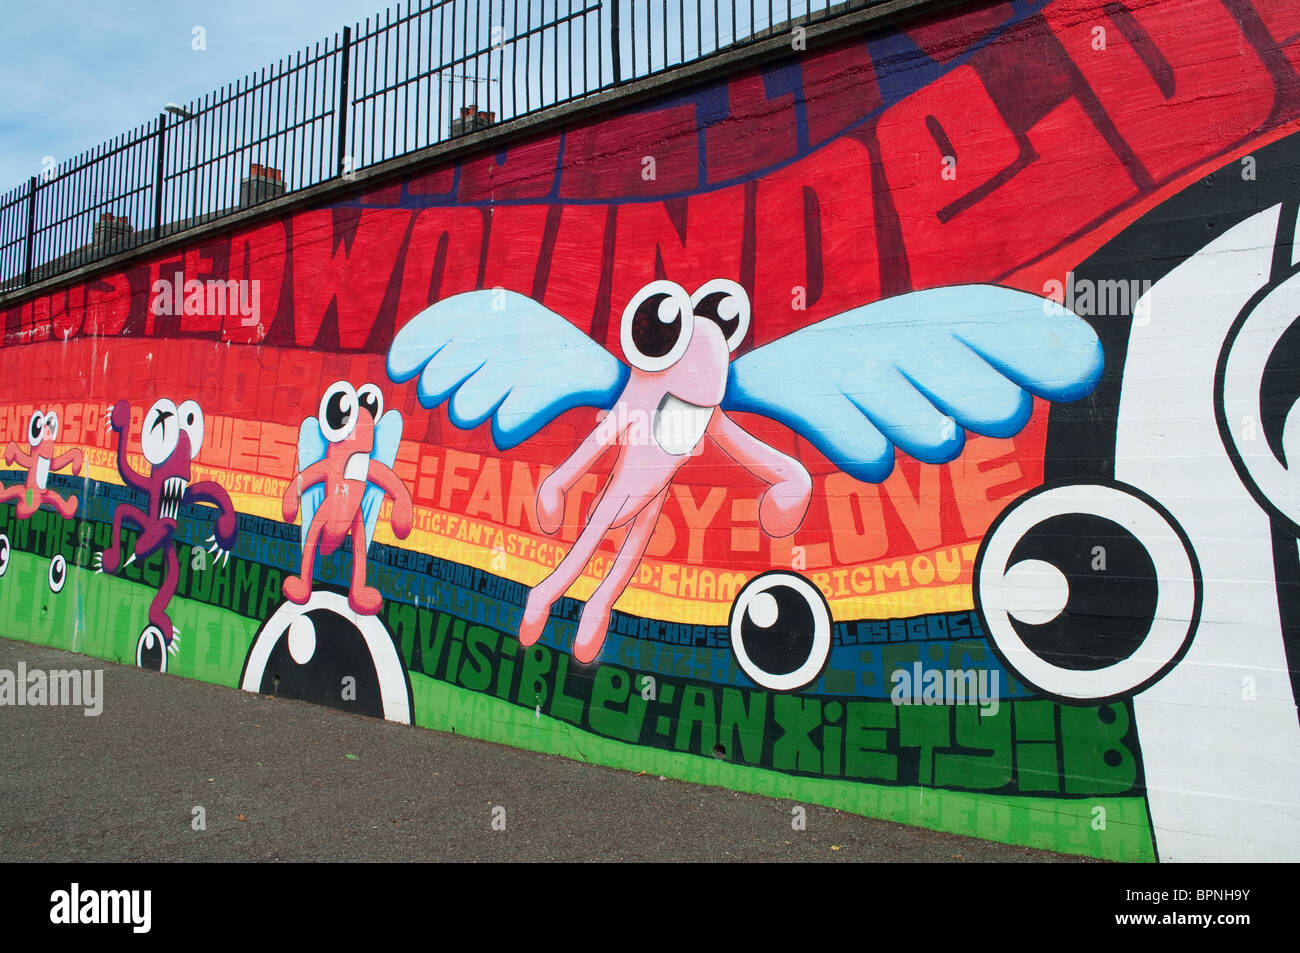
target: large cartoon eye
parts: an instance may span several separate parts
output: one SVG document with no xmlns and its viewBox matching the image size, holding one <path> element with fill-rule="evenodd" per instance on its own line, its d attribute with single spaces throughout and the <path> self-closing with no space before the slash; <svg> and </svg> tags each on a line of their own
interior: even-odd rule
<svg viewBox="0 0 1300 953">
<path fill-rule="evenodd" d="M 734 352 L 746 336 L 750 324 L 751 308 L 749 297 L 744 288 L 736 282 L 725 278 L 716 278 L 707 282 L 692 295 L 692 308 L 696 317 L 711 320 L 722 329 L 730 352 Z"/>
<path fill-rule="evenodd" d="M 664 370 L 679 361 L 690 342 L 694 319 L 690 300 L 684 289 L 675 283 L 665 280 L 656 280 L 641 288 L 627 305 L 623 314 L 621 328 L 621 343 L 625 357 L 634 366 L 649 373 Z"/>
<path fill-rule="evenodd" d="M 1019 680 L 1042 694 L 1072 703 L 1102 701 L 1138 693 L 1170 672 L 1188 649 L 1199 622 L 1201 599 L 1200 569 L 1187 537 L 1169 513 L 1132 486 L 1099 484 L 1059 484 L 1023 495 L 1000 515 L 986 535 L 975 561 L 973 593 L 977 609 L 995 652 Z"/>
<path fill-rule="evenodd" d="M 337 381 L 327 389 L 320 402 L 318 420 L 323 434 L 328 442 L 337 443 L 347 438 L 352 432 L 356 424 L 358 407 L 358 396 L 356 390 L 347 381 Z"/>
<path fill-rule="evenodd" d="M 33 448 L 39 445 L 44 438 L 44 416 L 38 411 L 32 415 L 29 423 L 28 438 L 29 443 Z"/>
<path fill-rule="evenodd" d="M 1216 376 L 1216 414 L 1220 433 L 1243 483 L 1264 508 L 1285 520 L 1292 532 L 1300 531 L 1300 376 L 1300 321 L 1294 304 L 1300 288 L 1300 274 L 1292 276 L 1239 316 L 1223 347 Z"/>
<path fill-rule="evenodd" d="M 413 701 L 404 662 L 379 615 L 360 615 L 350 609 L 346 595 L 317 589 L 303 607 L 285 600 L 258 630 L 247 652 L 239 685 L 245 691 L 310 702 L 400 723 L 413 723 Z M 344 681 L 356 691 L 335 692 L 334 686 Z"/>
<path fill-rule="evenodd" d="M 772 571 L 760 575 L 749 581 L 737 596 L 731 610 L 729 625 L 732 651 L 745 674 L 761 687 L 782 692 L 796 691 L 815 681 L 820 675 L 829 657 L 832 638 L 830 610 L 822 593 L 803 576 L 796 573 Z"/>
<path fill-rule="evenodd" d="M 67 579 L 67 569 L 66 558 L 61 554 L 56 554 L 52 560 L 48 572 L 48 582 L 50 590 L 56 594 L 62 591 Z"/>
<path fill-rule="evenodd" d="M 164 398 L 155 402 L 145 414 L 141 438 L 142 450 L 145 457 L 152 465 L 159 465 L 170 457 L 178 445 L 180 429 L 176 405 L 171 400 Z"/>
<path fill-rule="evenodd" d="M 359 405 L 370 413 L 373 419 L 378 420 L 383 412 L 383 401 L 382 394 L 378 386 L 372 383 L 366 383 L 357 390 L 357 400 Z"/>
<path fill-rule="evenodd" d="M 196 401 L 189 400 L 182 403 L 178 408 L 179 426 L 189 437 L 191 460 L 198 457 L 204 438 L 204 420 L 202 412 Z"/>
<path fill-rule="evenodd" d="M 59 419 L 56 412 L 52 411 L 45 415 L 44 422 L 44 426 L 46 437 L 52 441 L 56 439 L 59 428 Z"/>
</svg>

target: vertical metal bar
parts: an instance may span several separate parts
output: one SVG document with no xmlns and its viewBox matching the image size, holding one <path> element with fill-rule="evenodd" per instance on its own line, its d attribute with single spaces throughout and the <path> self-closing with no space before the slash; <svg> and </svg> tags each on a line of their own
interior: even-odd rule
<svg viewBox="0 0 1300 953">
<path fill-rule="evenodd" d="M 27 236 L 25 254 L 24 285 L 32 284 L 33 246 L 35 228 L 35 211 L 36 193 L 38 185 L 38 176 L 31 176 L 29 180 Z"/>
<path fill-rule="evenodd" d="M 461 14 L 461 53 L 460 57 L 461 85 L 461 109 L 471 105 L 468 101 L 465 81 L 468 77 L 467 66 L 469 42 L 468 29 L 468 13 L 464 6 L 460 6 Z M 470 130 L 474 131 L 477 126 L 477 101 L 473 105 L 475 113 L 470 122 Z M 454 36 L 453 39 L 453 63 L 457 58 L 454 54 Z M 475 100 L 477 97 L 477 90 L 475 90 Z"/>
<path fill-rule="evenodd" d="M 223 170 L 225 171 L 225 179 L 219 192 L 220 200 L 223 207 L 229 208 L 233 204 L 230 191 L 230 170 L 237 165 L 237 153 L 238 129 L 236 123 L 236 115 L 240 101 L 239 92 L 241 80 L 237 79 L 233 84 L 233 90 L 228 89 L 227 102 L 223 120 L 223 136 L 225 143 Z"/>
<path fill-rule="evenodd" d="M 282 121 L 276 130 L 268 120 L 266 124 L 270 138 L 270 161 L 272 168 L 278 169 L 283 183 L 283 174 L 289 170 L 289 163 L 286 163 L 285 132 L 286 121 Z M 272 73 L 276 90 L 276 108 L 268 113 L 279 121 L 279 95 L 285 88 L 285 61 L 281 60 L 277 67 L 278 72 Z M 289 117 L 289 98 L 285 95 L 285 118 Z M 269 86 L 266 90 L 266 99 L 271 99 Z"/>
<path fill-rule="evenodd" d="M 161 236 L 162 216 L 163 180 L 165 153 L 166 114 L 160 113 L 158 119 L 154 192 L 154 217 L 152 239 L 156 241 Z"/>
<path fill-rule="evenodd" d="M 336 123 L 338 133 L 337 162 L 336 175 L 342 175 L 344 171 L 349 102 L 349 87 L 351 28 L 344 26 L 339 78 L 339 96 Z"/>
<path fill-rule="evenodd" d="M 376 90 L 383 89 L 382 98 L 377 102 L 380 112 L 378 122 L 379 144 L 378 149 L 373 152 L 373 161 L 382 161 L 387 158 L 387 121 L 389 56 L 392 10 L 387 10 L 386 21 L 382 33 L 384 44 L 382 85 L 374 86 Z M 396 113 L 394 119 L 394 142 L 396 138 Z M 375 47 L 378 54 L 378 37 L 376 37 Z M 400 18 L 400 2 L 397 10 Z M 376 72 L 379 63 L 376 59 Z"/>
<path fill-rule="evenodd" d="M 611 6 L 610 27 L 612 49 L 613 83 L 616 85 L 622 82 L 621 53 L 620 24 L 620 6 L 621 0 L 612 0 Z"/>
<path fill-rule="evenodd" d="M 304 186 L 313 184 L 317 181 L 316 174 L 321 166 L 317 159 L 317 131 L 320 112 L 318 108 L 318 93 L 320 88 L 321 62 L 320 48 L 321 44 L 318 40 L 314 49 L 314 54 L 311 58 L 310 120 L 305 138 L 304 172 L 306 176 L 307 163 L 310 162 L 313 172 L 311 178 L 302 182 Z M 307 88 L 304 82 L 304 102 L 306 102 Z"/>
</svg>

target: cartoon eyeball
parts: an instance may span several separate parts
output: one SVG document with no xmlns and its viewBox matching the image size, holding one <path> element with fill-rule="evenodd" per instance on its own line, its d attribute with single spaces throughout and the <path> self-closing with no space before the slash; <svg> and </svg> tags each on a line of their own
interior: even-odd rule
<svg viewBox="0 0 1300 953">
<path fill-rule="evenodd" d="M 51 561 L 48 573 L 48 582 L 50 590 L 57 594 L 63 589 L 67 579 L 67 567 L 65 557 L 61 554 L 56 554 Z"/>
<path fill-rule="evenodd" d="M 359 405 L 369 413 L 374 420 L 378 420 L 383 414 L 383 399 L 382 394 L 378 386 L 372 383 L 365 383 L 357 391 L 357 400 Z"/>
<path fill-rule="evenodd" d="M 729 351 L 734 353 L 747 334 L 751 316 L 751 307 L 748 295 L 744 288 L 736 282 L 725 278 L 714 278 L 703 285 L 691 296 L 692 309 L 696 318 L 705 318 L 717 324 L 723 331 Z"/>
<path fill-rule="evenodd" d="M 154 670 L 166 673 L 167 665 L 168 651 L 161 631 L 157 626 L 150 624 L 142 632 L 137 641 L 136 663 L 138 667 Z"/>
<path fill-rule="evenodd" d="M 241 690 L 310 702 L 400 723 L 413 724 L 413 697 L 406 668 L 390 634 L 377 616 L 359 616 L 350 609 L 346 596 L 334 592 L 316 591 L 305 606 L 286 601 L 262 624 L 249 647 L 238 684 Z M 346 679 L 356 691 L 338 692 L 333 687 Z"/>
<path fill-rule="evenodd" d="M 155 402 L 145 415 L 141 434 L 142 452 L 150 464 L 159 465 L 168 459 L 177 447 L 179 439 L 180 425 L 177 407 L 170 399 L 162 398 Z"/>
<path fill-rule="evenodd" d="M 189 400 L 182 403 L 178 409 L 179 425 L 181 430 L 185 432 L 189 438 L 191 460 L 195 459 L 199 454 L 204 438 L 204 420 L 202 412 L 196 401 Z"/>
<path fill-rule="evenodd" d="M 994 652 L 1017 678 L 1040 693 L 1073 704 L 1103 701 L 1140 693 L 1168 673 L 1186 653 L 1199 623 L 1201 600 L 1200 569 L 1187 536 L 1164 507 L 1135 488 L 1120 483 L 1059 484 L 1032 491 L 1011 504 L 992 524 L 976 557 L 973 585 L 975 605 Z"/>
<path fill-rule="evenodd" d="M 3 576 L 9 567 L 11 551 L 10 542 L 6 534 L 0 534 L 0 576 Z"/>
<path fill-rule="evenodd" d="M 44 422 L 45 437 L 53 442 L 57 437 L 59 426 L 59 419 L 57 415 L 53 410 L 45 415 Z"/>
<path fill-rule="evenodd" d="M 690 343 L 695 317 L 690 298 L 680 285 L 666 280 L 656 280 L 642 287 L 628 303 L 623 312 L 620 339 L 625 358 L 636 368 L 651 373 L 667 369 L 682 357 Z"/>
<path fill-rule="evenodd" d="M 829 606 L 819 589 L 798 573 L 772 571 L 757 576 L 743 587 L 732 606 L 729 623 L 732 650 L 742 671 L 760 687 L 783 692 L 796 691 L 817 680 L 830 655 L 832 630 Z"/>
<path fill-rule="evenodd" d="M 351 384 L 345 381 L 338 381 L 328 387 L 321 399 L 318 415 L 318 420 L 321 430 L 327 441 L 334 443 L 340 442 L 350 436 L 357 422 L 358 394 Z"/>
<path fill-rule="evenodd" d="M 45 417 L 37 410 L 32 416 L 29 422 L 28 437 L 28 441 L 31 447 L 35 448 L 43 441 L 45 434 Z"/>
</svg>

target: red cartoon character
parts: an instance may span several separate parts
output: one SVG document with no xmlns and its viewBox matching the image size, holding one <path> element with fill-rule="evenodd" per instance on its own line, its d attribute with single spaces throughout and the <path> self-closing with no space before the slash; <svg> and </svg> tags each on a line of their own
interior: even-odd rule
<svg viewBox="0 0 1300 953">
<path fill-rule="evenodd" d="M 17 500 L 17 517 L 26 520 L 44 504 L 52 505 L 65 520 L 72 518 L 78 506 L 76 495 L 65 499 L 47 486 L 49 474 L 70 467 L 74 475 L 79 474 L 83 460 L 82 450 L 75 448 L 56 456 L 54 444 L 59 430 L 58 415 L 53 411 L 43 414 L 36 410 L 30 420 L 27 434 L 30 451 L 23 451 L 11 440 L 5 450 L 5 464 L 17 463 L 27 469 L 26 482 L 22 484 L 0 489 L 0 503 Z"/>
<path fill-rule="evenodd" d="M 384 495 L 393 497 L 392 528 L 398 538 L 407 538 L 413 526 L 413 507 L 410 493 L 392 469 L 402 432 L 402 417 L 396 409 L 383 414 L 383 397 L 378 387 L 370 382 L 357 389 L 341 380 L 328 388 L 321 400 L 318 417 L 304 419 L 300 429 L 298 471 L 283 497 L 284 521 L 293 523 L 302 504 L 302 561 L 299 575 L 287 577 L 282 588 L 286 598 L 298 605 L 305 604 L 311 596 L 314 558 L 318 546 L 324 556 L 333 553 L 350 534 L 353 542 L 353 565 L 348 604 L 358 614 L 375 615 L 383 604 L 379 589 L 365 585 L 366 554 Z"/>
</svg>

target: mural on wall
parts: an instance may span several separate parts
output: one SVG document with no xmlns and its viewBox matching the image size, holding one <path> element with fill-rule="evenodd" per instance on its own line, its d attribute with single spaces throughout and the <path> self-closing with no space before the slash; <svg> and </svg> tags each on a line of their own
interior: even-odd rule
<svg viewBox="0 0 1300 953">
<path fill-rule="evenodd" d="M 1032 395 L 1066 401 L 1086 395 L 1100 374 L 1103 355 L 1089 326 L 1051 302 L 1009 289 L 969 286 L 918 292 L 848 311 L 764 345 L 730 365 L 730 357 L 747 337 L 751 310 L 747 292 L 734 281 L 715 277 L 690 295 L 680 286 L 660 278 L 638 291 L 623 310 L 619 336 L 628 367 L 537 302 L 507 291 L 466 293 L 435 304 L 402 328 L 388 355 L 388 375 L 400 383 L 419 375 L 419 396 L 426 408 L 449 401 L 449 418 L 469 430 L 490 420 L 497 449 L 507 450 L 571 408 L 590 405 L 607 412 L 588 437 L 539 487 L 536 508 L 540 529 L 554 535 L 562 520 L 565 495 L 613 444 L 620 447 L 611 473 L 592 504 L 582 533 L 555 570 L 530 591 L 518 633 L 524 647 L 538 642 L 554 603 L 573 585 L 611 528 L 629 527 L 617 557 L 580 614 L 573 650 L 579 662 L 592 662 L 604 645 L 611 610 L 635 572 L 653 533 L 674 475 L 708 436 L 727 456 L 768 485 L 758 501 L 759 526 L 771 537 L 787 537 L 798 529 L 809 507 L 813 481 L 801 463 L 756 439 L 728 416 L 723 407 L 764 414 L 806 437 L 834 463 L 861 479 L 881 483 L 892 471 L 895 446 L 926 463 L 946 463 L 959 455 L 966 433 L 1011 437 L 1029 421 Z M 532 343 L 526 357 L 502 344 L 511 336 Z"/>
<path fill-rule="evenodd" d="M 16 636 L 199 678 L 622 767 L 821 803 L 924 826 L 1122 860 L 1300 857 L 1300 511 L 1289 469 L 1300 448 L 1295 230 L 1300 208 L 1300 15 L 1274 0 L 1122 3 L 1058 0 L 995 4 L 824 48 L 438 167 L 135 261 L 120 271 L 2 306 L 0 434 L 10 466 L 0 521 L 0 606 Z M 208 282 L 257 283 L 258 321 L 208 309 L 203 290 Z M 28 427 L 50 419 L 65 450 L 47 463 Z M 178 307 L 154 308 L 154 283 L 176 277 Z M 67 584 L 41 586 L 58 558 Z"/>
</svg>

